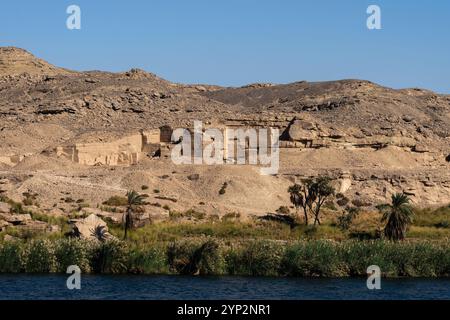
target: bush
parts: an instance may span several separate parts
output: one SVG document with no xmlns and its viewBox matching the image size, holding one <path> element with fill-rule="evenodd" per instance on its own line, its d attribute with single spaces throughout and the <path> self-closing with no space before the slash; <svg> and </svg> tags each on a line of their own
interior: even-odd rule
<svg viewBox="0 0 450 320">
<path fill-rule="evenodd" d="M 108 274 L 117 273 L 122 273 L 127 271 L 128 255 L 128 250 L 126 245 L 124 242 L 117 240 L 110 240 L 103 242 L 99 242 L 93 245 L 93 248 L 91 258 L 91 268 L 94 272 L 99 273 L 104 273 Z"/>
<path fill-rule="evenodd" d="M 0 273 L 18 273 L 23 271 L 23 244 L 17 241 L 6 242 L 0 245 Z"/>
<path fill-rule="evenodd" d="M 356 217 L 358 216 L 359 212 L 359 208 L 351 207 L 347 207 L 345 213 L 338 217 L 337 227 L 338 226 L 341 230 L 348 230 Z"/>
<path fill-rule="evenodd" d="M 347 197 L 343 196 L 339 198 L 338 197 L 337 203 L 339 206 L 344 207 L 348 204 L 350 200 Z"/>
<path fill-rule="evenodd" d="M 142 185 L 141 188 L 142 190 L 146 190 L 150 188 L 146 185 Z"/>
<path fill-rule="evenodd" d="M 345 268 L 340 258 L 338 247 L 331 242 L 319 240 L 319 241 L 300 242 L 290 246 L 286 250 L 282 263 L 282 269 L 284 274 L 289 276 L 316 277 L 314 276 L 327 277 L 333 277 L 345 275 Z"/>
<path fill-rule="evenodd" d="M 107 200 L 103 202 L 103 205 L 110 206 L 127 206 L 128 202 L 127 198 L 126 197 L 118 196 L 112 196 Z"/>
<path fill-rule="evenodd" d="M 228 272 L 231 274 L 241 275 L 264 276 L 275 276 L 279 274 L 281 261 L 284 253 L 284 245 L 279 243 L 265 240 L 261 240 L 259 241 L 253 241 L 243 247 L 232 249 L 228 252 L 226 259 Z"/>
<path fill-rule="evenodd" d="M 55 253 L 57 264 L 57 272 L 65 273 L 68 267 L 72 265 L 76 265 L 80 268 L 82 272 L 87 273 L 91 272 L 90 265 L 91 245 L 89 242 L 76 239 L 69 238 L 67 239 L 62 239 L 56 242 L 55 249 Z"/>
<path fill-rule="evenodd" d="M 224 195 L 226 192 L 226 188 L 228 187 L 228 183 L 226 182 L 224 182 L 224 183 L 219 191 L 220 196 L 221 195 Z"/>
<path fill-rule="evenodd" d="M 207 213 L 197 211 L 193 209 L 190 209 L 183 213 L 183 215 L 184 217 L 193 218 L 200 220 L 205 218 L 206 214 Z"/>
<path fill-rule="evenodd" d="M 239 219 L 241 216 L 239 212 L 229 212 L 222 216 L 222 221 L 227 221 Z"/>
<path fill-rule="evenodd" d="M 164 274 L 169 272 L 168 262 L 167 257 L 167 250 L 165 246 L 157 245 L 149 248 L 135 248 L 130 251 L 128 264 L 128 268 L 132 273 L 145 274 Z"/>
<path fill-rule="evenodd" d="M 169 216 L 171 219 L 188 218 L 192 219 L 193 218 L 199 220 L 201 220 L 205 218 L 206 217 L 206 213 L 197 211 L 193 209 L 190 209 L 184 212 L 174 211 L 170 210 L 169 212 Z M 168 210 L 165 208 L 164 208 L 164 209 Z"/>
<path fill-rule="evenodd" d="M 290 209 L 286 206 L 281 206 L 275 211 L 280 214 L 289 215 L 290 213 Z"/>
<path fill-rule="evenodd" d="M 191 274 L 209 275 L 222 274 L 224 269 L 224 262 L 218 242 L 211 240 L 207 240 L 206 242 L 192 241 L 180 241 L 174 242 L 169 245 L 167 253 L 168 261 L 171 270 L 180 274 Z"/>
<path fill-rule="evenodd" d="M 55 256 L 54 248 L 54 244 L 48 240 L 34 240 L 29 243 L 28 244 L 25 251 L 24 262 L 24 266 L 25 272 L 30 273 L 48 273 L 55 272 L 57 268 L 57 264 Z"/>
</svg>

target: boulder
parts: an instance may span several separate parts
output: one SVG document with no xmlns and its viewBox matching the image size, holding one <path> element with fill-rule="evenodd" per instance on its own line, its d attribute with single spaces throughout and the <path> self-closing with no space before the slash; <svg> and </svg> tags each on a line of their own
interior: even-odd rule
<svg viewBox="0 0 450 320">
<path fill-rule="evenodd" d="M 192 174 L 187 177 L 188 179 L 188 180 L 192 181 L 196 181 L 199 180 L 199 176 L 200 178 L 199 174 Z"/>
<path fill-rule="evenodd" d="M 423 153 L 430 152 L 430 150 L 427 145 L 421 144 L 417 144 L 413 149 L 413 151 L 419 153 Z"/>
<path fill-rule="evenodd" d="M 4 230 L 5 229 L 10 225 L 9 223 L 3 220 L 0 220 L 0 232 Z"/>
<path fill-rule="evenodd" d="M 5 221 L 13 225 L 23 225 L 32 220 L 32 218 L 30 214 L 16 214 L 4 213 L 0 213 L 0 219 Z"/>
<path fill-rule="evenodd" d="M 135 214 L 133 218 L 133 227 L 138 228 L 142 227 L 152 222 L 152 218 L 151 218 L 149 213 L 145 212 L 142 213 L 136 214 Z"/>
<path fill-rule="evenodd" d="M 4 237 L 4 242 L 8 242 L 17 241 L 21 239 L 7 234 Z"/>
<path fill-rule="evenodd" d="M 81 219 L 71 220 L 72 226 L 72 230 L 70 234 L 72 236 L 77 237 L 81 239 L 88 239 L 92 240 L 96 239 L 95 230 L 100 227 L 107 232 L 105 234 L 108 237 L 112 237 L 108 232 L 108 228 L 106 222 L 105 222 L 95 214 L 92 214 L 85 218 Z"/>
<path fill-rule="evenodd" d="M 298 141 L 311 140 L 315 139 L 318 135 L 316 126 L 311 122 L 303 120 L 296 120 L 289 126 L 288 133 L 289 137 L 291 140 Z"/>
<path fill-rule="evenodd" d="M 8 203 L 0 202 L 0 213 L 9 213 L 10 211 L 11 206 Z"/>
<path fill-rule="evenodd" d="M 49 230 L 49 226 L 46 222 L 35 220 L 29 220 L 20 225 L 19 228 L 22 230 L 26 230 L 32 232 L 48 232 Z"/>
</svg>

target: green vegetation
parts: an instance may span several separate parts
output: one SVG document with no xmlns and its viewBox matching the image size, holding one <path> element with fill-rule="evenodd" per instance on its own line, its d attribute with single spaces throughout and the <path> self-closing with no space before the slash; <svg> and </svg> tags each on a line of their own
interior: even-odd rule
<svg viewBox="0 0 450 320">
<path fill-rule="evenodd" d="M 324 176 L 320 176 L 314 179 L 308 179 L 302 180 L 301 184 L 295 184 L 289 187 L 288 191 L 290 195 L 290 200 L 296 209 L 298 215 L 298 210 L 301 206 L 303 210 L 305 226 L 309 224 L 309 215 L 314 216 L 314 226 L 321 224 L 320 217 L 322 207 L 331 196 L 334 195 L 335 191 L 331 184 L 331 178 Z M 336 209 L 333 204 L 333 209 L 336 210 Z"/>
<path fill-rule="evenodd" d="M 124 214 L 124 219 L 123 217 L 124 225 L 123 223 L 124 231 L 124 239 L 127 239 L 127 234 L 129 229 L 132 228 L 133 224 L 133 218 L 134 210 L 135 212 L 138 208 L 138 207 L 144 204 L 144 197 L 143 195 L 139 195 L 137 192 L 133 191 L 128 191 L 127 194 L 127 208 Z"/>
<path fill-rule="evenodd" d="M 188 274 L 213 275 L 290 276 L 326 277 L 365 276 L 367 267 L 374 264 L 380 266 L 384 276 L 437 277 L 450 276 L 450 206 L 433 209 L 417 209 L 410 206 L 408 197 L 403 194 L 392 195 L 392 203 L 378 206 L 379 211 L 365 211 L 339 193 L 333 198 L 334 191 L 328 178 L 320 177 L 315 179 L 305 180 L 289 188 L 291 203 L 298 213 L 294 215 L 286 205 L 263 217 L 241 216 L 240 212 L 229 212 L 222 216 L 209 215 L 194 208 L 181 212 L 175 211 L 164 205 L 169 214 L 170 219 L 133 229 L 133 220 L 143 204 L 161 207 L 159 203 L 144 203 L 146 196 L 130 190 L 125 197 L 113 196 L 103 203 L 102 209 L 114 212 L 123 212 L 123 224 L 114 224 L 110 221 L 108 227 L 113 239 L 108 236 L 104 227 L 98 227 L 91 231 L 96 240 L 86 241 L 66 238 L 69 217 L 79 217 L 80 212 L 74 209 L 71 216 L 57 217 L 35 212 L 3 196 L 0 200 L 11 204 L 11 214 L 30 214 L 34 220 L 58 226 L 55 232 L 31 231 L 20 226 L 9 226 L 0 233 L 0 272 L 27 272 L 34 273 L 65 272 L 68 265 L 78 265 L 84 273 Z M 24 195 L 31 203 L 37 199 L 31 195 Z M 81 199 L 75 202 L 81 205 L 85 201 Z M 301 208 L 304 216 L 298 214 Z M 166 200 L 171 198 L 156 196 Z M 123 241 L 116 240 L 123 237 Z"/>
<path fill-rule="evenodd" d="M 115 207 L 120 206 L 126 206 L 128 205 L 128 201 L 127 197 L 117 196 L 112 196 L 107 200 L 103 202 L 103 205 Z"/>
<path fill-rule="evenodd" d="M 228 188 L 228 183 L 226 182 L 224 182 L 220 190 L 219 191 L 219 195 L 224 195 L 226 192 L 227 186 Z"/>
<path fill-rule="evenodd" d="M 206 217 L 206 213 L 194 210 L 195 209 L 190 209 L 184 212 L 173 211 L 169 211 L 169 217 L 173 220 L 184 218 L 190 219 L 194 219 L 201 220 L 205 218 Z"/>
<path fill-rule="evenodd" d="M 429 241 L 420 242 L 358 241 L 345 241 L 339 242 L 323 240 L 297 241 L 280 241 L 258 240 L 239 242 L 221 241 L 209 238 L 198 238 L 138 246 L 130 243 L 115 240 L 103 241 L 84 241 L 69 239 L 62 239 L 54 241 L 44 240 L 33 240 L 28 242 L 14 241 L 0 244 L 0 272 L 28 272 L 33 273 L 64 272 L 69 265 L 76 264 L 85 272 L 100 273 L 189 274 L 214 275 L 291 276 L 326 277 L 365 276 L 367 267 L 374 264 L 380 266 L 384 277 L 450 277 L 450 241 L 433 242 Z"/>
<path fill-rule="evenodd" d="M 392 204 L 386 204 L 379 206 L 380 210 L 384 212 L 382 219 L 382 222 L 386 222 L 386 225 L 384 229 L 384 235 L 390 240 L 403 240 L 405 237 L 406 231 L 409 224 L 412 223 L 412 217 L 413 213 L 412 209 L 409 205 L 410 199 L 404 194 L 393 194 L 392 197 Z"/>
</svg>

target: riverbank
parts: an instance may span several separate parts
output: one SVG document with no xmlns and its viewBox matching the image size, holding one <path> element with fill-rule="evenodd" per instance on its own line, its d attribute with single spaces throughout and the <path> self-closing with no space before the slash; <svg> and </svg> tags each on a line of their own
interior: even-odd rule
<svg viewBox="0 0 450 320">
<path fill-rule="evenodd" d="M 0 244 L 0 273 L 65 273 L 68 266 L 77 264 L 83 273 L 104 274 L 161 274 L 264 276 L 297 277 L 346 277 L 367 276 L 367 267 L 373 265 L 379 266 L 384 277 L 450 277 L 450 241 L 389 242 L 380 240 L 362 241 L 331 241 L 327 240 L 287 241 L 254 240 L 250 241 L 221 241 L 207 237 L 201 238 L 139 245 L 116 240 L 106 241 L 87 241 L 72 239 L 38 239 L 26 241 L 8 241 Z"/>
</svg>

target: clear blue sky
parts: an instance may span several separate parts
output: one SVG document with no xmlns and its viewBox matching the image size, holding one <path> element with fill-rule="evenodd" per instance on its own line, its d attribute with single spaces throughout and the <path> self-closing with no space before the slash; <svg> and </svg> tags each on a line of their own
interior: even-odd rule
<svg viewBox="0 0 450 320">
<path fill-rule="evenodd" d="M 124 1 L 108 0 L 45 0 L 39 1 L 11 0 L 0 3 L 0 46 L 10 45 L 24 48 L 56 65 L 77 70 L 93 70 L 123 71 L 135 67 L 153 72 L 171 81 L 186 83 L 205 83 L 236 86 L 254 82 L 270 82 L 283 83 L 301 80 L 314 81 L 353 78 L 365 79 L 396 88 L 407 87 L 421 87 L 450 94 L 450 1 L 446 0 L 291 0 L 130 0 Z M 82 30 L 71 31 L 66 28 L 66 7 L 71 4 L 80 5 L 82 12 Z M 366 10 L 369 4 L 378 4 L 382 11 L 382 30 L 369 31 L 366 27 Z"/>
</svg>

